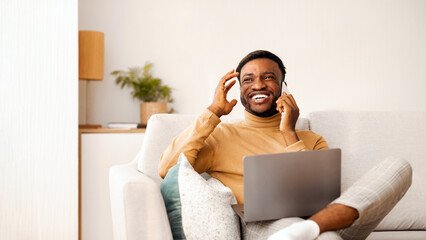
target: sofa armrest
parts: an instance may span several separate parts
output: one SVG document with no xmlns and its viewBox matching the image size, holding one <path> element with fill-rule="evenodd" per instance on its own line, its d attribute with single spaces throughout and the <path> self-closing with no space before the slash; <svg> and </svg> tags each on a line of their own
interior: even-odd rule
<svg viewBox="0 0 426 240">
<path fill-rule="evenodd" d="M 155 239 L 172 239 L 171 231 L 165 206 L 160 190 L 160 186 L 147 176 L 137 170 L 137 162 L 132 162 L 127 164 L 114 166 L 110 169 L 109 176 L 110 194 L 113 229 L 114 239 L 118 240 Z"/>
</svg>

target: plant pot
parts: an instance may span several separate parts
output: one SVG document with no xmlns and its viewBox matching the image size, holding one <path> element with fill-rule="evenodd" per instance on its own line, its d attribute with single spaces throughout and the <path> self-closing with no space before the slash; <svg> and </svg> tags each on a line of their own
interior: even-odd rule
<svg viewBox="0 0 426 240">
<path fill-rule="evenodd" d="M 165 102 L 142 102 L 140 105 L 140 118 L 141 124 L 146 125 L 147 125 L 148 120 L 152 115 L 160 113 L 167 113 L 167 103 Z"/>
</svg>

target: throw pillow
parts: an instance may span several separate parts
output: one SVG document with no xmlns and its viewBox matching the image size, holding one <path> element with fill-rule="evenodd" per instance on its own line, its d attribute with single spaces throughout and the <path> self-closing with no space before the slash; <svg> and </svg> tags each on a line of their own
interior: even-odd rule
<svg viewBox="0 0 426 240">
<path fill-rule="evenodd" d="M 223 185 L 219 180 L 212 178 L 206 180 L 196 172 L 186 158 L 184 154 L 181 154 L 177 164 L 169 170 L 167 175 L 161 185 L 161 190 L 165 203 L 174 239 L 240 239 L 240 234 L 239 219 L 232 209 L 231 204 L 235 204 L 236 200 L 231 190 Z"/>
</svg>

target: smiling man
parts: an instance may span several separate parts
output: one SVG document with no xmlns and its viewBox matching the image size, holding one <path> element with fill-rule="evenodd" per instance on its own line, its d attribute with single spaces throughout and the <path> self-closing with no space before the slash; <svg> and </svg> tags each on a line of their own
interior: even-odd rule
<svg viewBox="0 0 426 240">
<path fill-rule="evenodd" d="M 162 155 L 159 166 L 159 175 L 164 178 L 170 168 L 176 164 L 180 153 L 184 153 L 188 160 L 198 173 L 207 172 L 213 177 L 219 180 L 233 191 L 238 203 L 244 203 L 243 186 L 243 156 L 274 153 L 326 149 L 328 146 L 324 138 L 311 131 L 302 131 L 295 129 L 296 123 L 299 116 L 299 109 L 293 96 L 282 90 L 285 86 L 285 68 L 280 58 L 267 51 L 259 50 L 251 53 L 242 59 L 236 70 L 229 71 L 220 81 L 216 89 L 213 102 L 197 119 L 193 124 L 173 140 L 173 142 Z M 242 224 L 244 239 L 312 239 L 330 236 L 334 239 L 346 238 L 357 239 L 365 239 L 384 216 L 388 213 L 404 194 L 411 184 L 411 167 L 407 162 L 398 160 L 391 163 L 385 162 L 377 166 L 356 183 L 362 188 L 350 188 L 337 200 L 307 220 L 293 218 L 257 223 Z M 220 122 L 220 117 L 229 114 L 237 103 L 236 99 L 228 101 L 226 97 L 228 92 L 236 83 L 235 77 L 239 81 L 241 102 L 245 109 L 245 118 L 242 122 L 226 124 Z M 369 201 L 369 193 L 383 192 L 384 187 L 389 193 L 383 201 Z M 382 173 L 380 179 L 374 179 L 378 172 Z M 338 232 L 326 232 L 343 229 Z M 389 186 L 389 182 L 396 184 Z"/>
</svg>

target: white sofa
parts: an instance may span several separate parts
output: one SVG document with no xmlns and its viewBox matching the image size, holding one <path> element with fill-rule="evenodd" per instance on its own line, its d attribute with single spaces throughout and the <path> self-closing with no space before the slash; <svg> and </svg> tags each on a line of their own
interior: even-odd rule
<svg viewBox="0 0 426 240">
<path fill-rule="evenodd" d="M 377 240 L 394 239 L 426 239 L 426 113 L 404 112 L 363 112 L 324 111 L 311 113 L 308 118 L 300 118 L 297 124 L 298 129 L 310 129 L 324 137 L 331 148 L 342 148 L 342 192 L 346 189 L 357 179 L 375 164 L 389 156 L 401 157 L 410 162 L 413 168 L 413 184 L 404 197 L 368 238 Z M 110 190 L 114 239 L 119 240 L 154 239 L 172 239 L 171 232 L 164 203 L 160 191 L 161 178 L 157 174 L 157 166 L 161 154 L 170 143 L 175 136 L 192 123 L 196 116 L 169 114 L 158 114 L 150 118 L 142 147 L 135 159 L 127 164 L 112 167 L 110 171 Z M 221 118 L 225 122 L 236 120 Z"/>
</svg>

